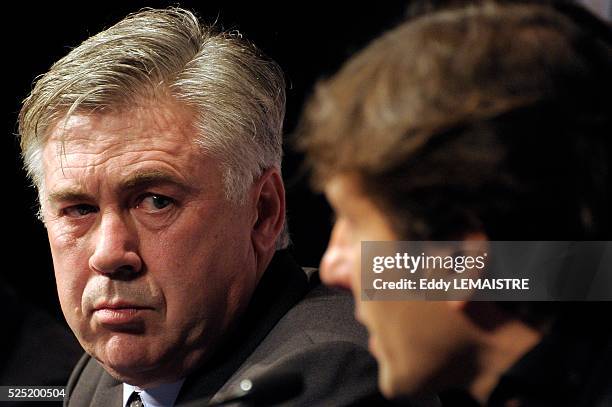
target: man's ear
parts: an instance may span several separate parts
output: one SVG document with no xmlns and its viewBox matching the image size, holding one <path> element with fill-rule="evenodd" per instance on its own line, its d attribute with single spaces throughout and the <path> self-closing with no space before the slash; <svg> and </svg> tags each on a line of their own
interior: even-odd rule
<svg viewBox="0 0 612 407">
<path fill-rule="evenodd" d="M 256 250 L 260 254 L 267 253 L 275 248 L 276 241 L 283 229 L 285 218 L 285 190 L 280 172 L 277 167 L 272 167 L 263 172 L 259 179 L 254 186 L 255 214 L 252 226 L 252 241 Z"/>
</svg>

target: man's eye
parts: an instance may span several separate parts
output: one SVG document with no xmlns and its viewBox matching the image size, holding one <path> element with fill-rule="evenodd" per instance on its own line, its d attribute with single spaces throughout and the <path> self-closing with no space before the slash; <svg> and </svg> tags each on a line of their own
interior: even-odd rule
<svg viewBox="0 0 612 407">
<path fill-rule="evenodd" d="M 74 218 L 80 218 L 88 215 L 88 214 L 97 212 L 97 208 L 91 205 L 85 204 L 78 204 L 62 209 L 62 213 L 67 216 Z"/>
<path fill-rule="evenodd" d="M 154 194 L 150 194 L 142 197 L 136 207 L 143 209 L 148 212 L 157 212 L 162 210 L 174 203 L 174 199 L 161 195 Z"/>
</svg>

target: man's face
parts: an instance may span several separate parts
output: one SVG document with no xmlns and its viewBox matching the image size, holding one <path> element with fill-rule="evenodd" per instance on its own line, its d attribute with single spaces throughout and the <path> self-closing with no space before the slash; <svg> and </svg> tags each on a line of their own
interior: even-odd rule
<svg viewBox="0 0 612 407">
<path fill-rule="evenodd" d="M 379 362 L 379 387 L 387 397 L 419 393 L 440 387 L 446 376 L 456 374 L 452 365 L 453 360 L 468 347 L 462 320 L 455 315 L 449 303 L 429 301 L 362 301 L 360 292 L 361 276 L 360 271 L 361 241 L 376 241 L 399 240 L 392 228 L 389 219 L 362 191 L 359 178 L 354 175 L 337 175 L 326 184 L 325 193 L 336 213 L 336 221 L 328 247 L 321 264 L 322 280 L 327 284 L 350 289 L 355 297 L 356 316 L 368 329 L 370 336 L 370 350 Z M 457 379 L 451 378 L 455 383 Z"/>
<path fill-rule="evenodd" d="M 70 326 L 87 352 L 93 355 L 117 378 L 135 385 L 151 385 L 180 378 L 202 360 L 203 356 L 247 304 L 259 278 L 250 234 L 256 212 L 250 204 L 238 205 L 225 200 L 219 161 L 205 155 L 193 141 L 194 131 L 189 113 L 173 104 L 161 104 L 137 107 L 125 112 L 73 116 L 67 121 L 59 120 L 43 150 L 44 180 L 43 211 L 52 253 L 61 307 Z"/>
</svg>

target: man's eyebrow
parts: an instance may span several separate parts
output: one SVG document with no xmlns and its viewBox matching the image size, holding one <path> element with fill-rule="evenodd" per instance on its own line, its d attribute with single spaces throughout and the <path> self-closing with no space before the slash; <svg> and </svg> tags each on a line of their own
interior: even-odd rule
<svg viewBox="0 0 612 407">
<path fill-rule="evenodd" d="M 119 190 L 131 190 L 144 188 L 157 185 L 170 184 L 175 185 L 184 190 L 188 191 L 192 189 L 183 181 L 178 177 L 168 172 L 156 170 L 149 170 L 134 173 L 124 180 L 119 185 Z M 52 202 L 90 202 L 94 200 L 94 197 L 86 192 L 80 186 L 75 186 L 51 192 L 48 196 L 47 201 Z"/>
<path fill-rule="evenodd" d="M 60 190 L 49 193 L 47 200 L 50 202 L 89 202 L 93 201 L 93 196 L 85 192 L 79 187 L 71 187 L 73 188 L 60 189 Z"/>
<path fill-rule="evenodd" d="M 165 171 L 155 170 L 145 170 L 134 173 L 121 182 L 119 186 L 120 190 L 130 190 L 144 188 L 148 186 L 167 184 L 172 184 L 184 189 L 188 190 L 190 189 L 186 183 L 174 174 Z"/>
</svg>

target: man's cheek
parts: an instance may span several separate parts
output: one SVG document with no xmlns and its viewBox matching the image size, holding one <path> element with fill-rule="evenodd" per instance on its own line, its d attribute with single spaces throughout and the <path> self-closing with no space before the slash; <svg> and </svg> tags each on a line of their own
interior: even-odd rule
<svg viewBox="0 0 612 407">
<path fill-rule="evenodd" d="M 75 288 L 74 284 L 66 283 L 60 283 L 58 280 L 58 289 L 60 302 L 62 310 L 67 320 L 74 321 L 82 318 L 81 293 Z"/>
<path fill-rule="evenodd" d="M 86 274 L 86 270 L 79 270 L 77 266 L 64 261 L 54 265 L 58 295 L 63 313 L 68 321 L 75 320 L 83 318 L 82 305 L 82 296 L 87 279 Z"/>
</svg>

